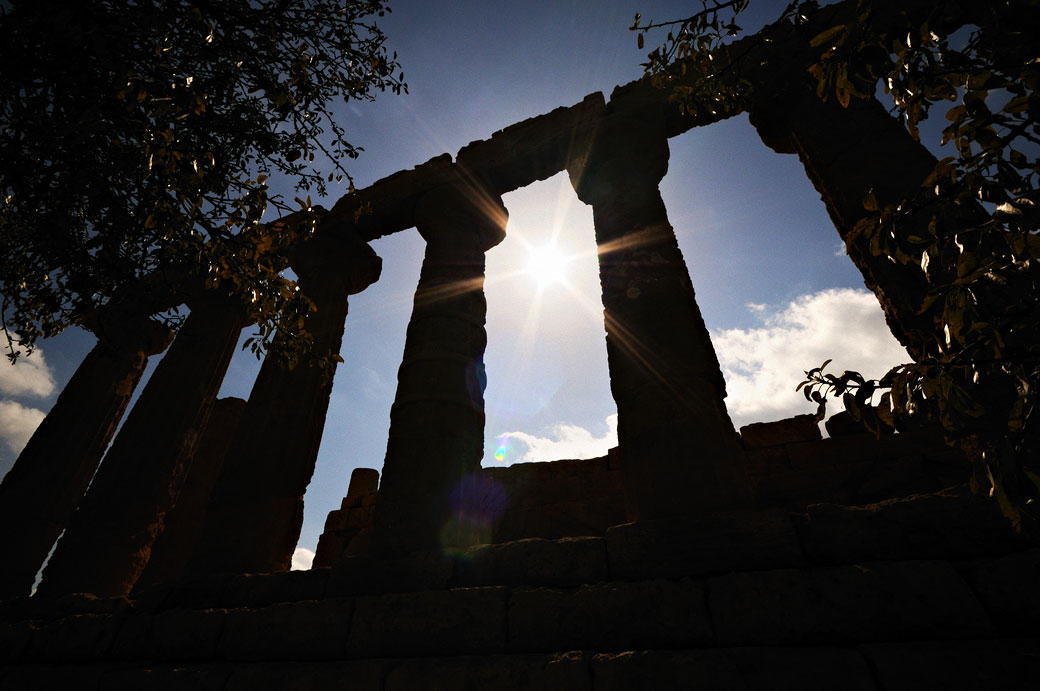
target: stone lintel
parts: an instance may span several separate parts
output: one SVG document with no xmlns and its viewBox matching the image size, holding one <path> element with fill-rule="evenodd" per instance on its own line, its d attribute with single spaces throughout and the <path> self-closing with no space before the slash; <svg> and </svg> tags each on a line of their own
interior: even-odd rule
<svg viewBox="0 0 1040 691">
<path fill-rule="evenodd" d="M 493 134 L 489 139 L 472 142 L 460 150 L 456 158 L 457 164 L 476 176 L 490 180 L 493 188 L 500 194 L 511 191 L 548 178 L 563 170 L 575 149 L 585 146 L 583 141 L 603 116 L 605 105 L 603 94 L 595 91 L 573 106 L 557 108 L 550 112 L 512 125 Z"/>
</svg>

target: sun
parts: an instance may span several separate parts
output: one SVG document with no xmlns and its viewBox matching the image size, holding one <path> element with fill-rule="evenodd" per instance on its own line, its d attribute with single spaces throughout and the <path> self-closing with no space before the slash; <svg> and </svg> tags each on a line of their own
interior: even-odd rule
<svg viewBox="0 0 1040 691">
<path fill-rule="evenodd" d="M 549 244 L 541 246 L 529 248 L 529 255 L 526 267 L 526 273 L 536 281 L 541 289 L 552 285 L 565 283 L 567 277 L 566 272 L 571 259 L 554 244 Z"/>
</svg>

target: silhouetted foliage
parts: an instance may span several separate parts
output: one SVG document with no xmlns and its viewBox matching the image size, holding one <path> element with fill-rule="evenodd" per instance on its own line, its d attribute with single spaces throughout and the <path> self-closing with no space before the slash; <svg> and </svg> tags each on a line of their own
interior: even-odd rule
<svg viewBox="0 0 1040 691">
<path fill-rule="evenodd" d="M 934 110 L 945 117 L 941 146 L 951 149 L 913 197 L 884 206 L 870 193 L 862 202 L 867 215 L 852 231 L 868 241 L 872 253 L 923 274 L 930 290 L 918 310 L 936 326 L 931 332 L 913 334 L 920 357 L 873 380 L 850 370 L 838 375 L 823 373 L 829 361 L 808 371 L 801 387 L 822 418 L 828 396 L 842 397 L 849 412 L 877 435 L 887 428 L 940 423 L 949 441 L 965 450 L 973 462 L 972 488 L 992 493 L 1016 527 L 1040 514 L 1040 439 L 1037 395 L 1040 384 L 1040 213 L 1037 183 L 1040 176 L 1040 97 L 1040 61 L 1035 39 L 1040 33 L 1039 0 L 872 2 L 868 0 L 845 0 L 840 14 L 805 0 L 791 3 L 776 23 L 789 25 L 813 51 L 810 63 L 788 65 L 791 80 L 811 74 L 819 99 L 835 98 L 843 107 L 883 90 L 914 139 L 920 137 L 919 126 Z M 689 108 L 719 107 L 738 112 L 757 85 L 739 78 L 731 62 L 717 69 L 712 54 L 739 30 L 734 18 L 748 3 L 704 0 L 702 11 L 685 20 L 656 25 L 672 27 L 666 43 L 648 55 L 647 72 Z M 696 73 L 700 79 L 679 78 Z"/>
<path fill-rule="evenodd" d="M 292 282 L 280 276 L 287 248 L 313 228 L 309 193 L 325 194 L 327 184 L 349 178 L 341 160 L 359 155 L 331 111 L 334 99 L 371 100 L 377 91 L 406 89 L 395 56 L 386 55 L 384 36 L 373 20 L 388 10 L 384 0 L 66 0 L 4 0 L 0 5 L 0 282 L 4 331 L 12 359 L 15 341 L 30 350 L 40 336 L 52 336 L 72 324 L 88 324 L 99 308 L 140 299 L 140 292 L 169 276 L 194 276 L 197 282 L 241 294 L 258 323 L 261 346 L 279 328 L 292 337 L 309 305 Z M 267 194 L 271 176 L 298 190 L 294 201 Z M 269 206 L 280 215 L 302 209 L 292 222 L 260 223 Z"/>
</svg>

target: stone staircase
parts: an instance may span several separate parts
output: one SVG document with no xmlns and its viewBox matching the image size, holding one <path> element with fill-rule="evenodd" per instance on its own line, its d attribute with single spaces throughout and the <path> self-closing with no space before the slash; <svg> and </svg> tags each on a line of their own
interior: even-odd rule
<svg viewBox="0 0 1040 691">
<path fill-rule="evenodd" d="M 373 689 L 788 689 L 1031 688 L 1040 665 L 1040 547 L 1011 531 L 993 504 L 955 488 L 860 506 L 813 504 L 802 510 L 779 508 L 727 512 L 700 519 L 633 523 L 610 527 L 602 537 L 527 539 L 448 552 L 418 553 L 391 561 L 359 555 L 313 571 L 231 576 L 158 587 L 115 600 L 71 595 L 50 602 L 27 598 L 0 605 L 0 689 Z"/>
</svg>

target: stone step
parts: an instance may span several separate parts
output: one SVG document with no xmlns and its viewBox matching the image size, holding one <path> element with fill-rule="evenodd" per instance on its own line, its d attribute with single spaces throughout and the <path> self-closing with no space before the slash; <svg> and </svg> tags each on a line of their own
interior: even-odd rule
<svg viewBox="0 0 1040 691">
<path fill-rule="evenodd" d="M 0 669 L 0 688 L 32 691 L 72 688 L 84 691 L 122 691 L 157 690 L 209 691 L 320 690 L 347 688 L 358 691 L 471 690 L 518 691 L 528 689 L 579 691 L 618 691 L 622 689 L 721 689 L 750 691 L 784 689 L 814 690 L 895 691 L 935 688 L 954 689 L 1022 688 L 1022 682 L 1035 676 L 1039 638 L 948 641 L 931 640 L 854 646 L 752 647 L 657 651 L 638 650 L 607 653 L 583 651 L 549 654 L 518 654 L 320 662 L 188 663 L 114 667 L 101 665 L 25 666 Z"/>
<path fill-rule="evenodd" d="M 1035 584 L 1040 578 L 1040 548 L 999 557 L 956 562 L 933 560 L 878 562 L 851 565 L 736 572 L 706 577 L 607 582 L 568 588 L 492 586 L 321 599 L 250 608 L 138 610 L 131 602 L 105 612 L 98 600 L 94 612 L 85 607 L 47 619 L 7 621 L 0 625 L 0 663 L 67 664 L 106 660 L 113 664 L 195 661 L 331 660 L 429 656 L 551 653 L 579 649 L 607 652 L 751 646 L 859 644 L 935 639 L 968 640 L 1004 635 L 1033 635 L 1040 610 Z"/>
<path fill-rule="evenodd" d="M 532 540 L 481 546 L 453 554 L 419 553 L 394 561 L 352 557 L 329 569 L 261 575 L 238 575 L 153 589 L 131 599 L 68 596 L 55 600 L 23 599 L 0 606 L 0 662 L 6 670 L 0 688 L 23 688 L 7 681 L 28 670 L 83 669 L 84 679 L 96 673 L 96 688 L 131 688 L 131 681 L 154 673 L 159 688 L 233 688 L 250 674 L 295 669 L 320 679 L 331 670 L 366 669 L 388 688 L 427 688 L 407 680 L 444 675 L 446 688 L 481 688 L 481 669 L 523 680 L 578 665 L 590 688 L 629 688 L 627 678 L 682 679 L 685 674 L 738 675 L 750 689 L 749 669 L 796 668 L 802 659 L 859 679 L 851 670 L 866 659 L 873 670 L 919 664 L 907 651 L 919 645 L 937 660 L 964 646 L 981 646 L 1000 659 L 1003 648 L 985 643 L 995 638 L 1034 637 L 1040 616 L 1040 548 L 1012 532 L 994 507 L 957 490 L 858 507 L 816 505 L 797 515 L 778 510 L 730 512 L 699 520 L 643 522 L 612 527 L 605 537 Z M 737 650 L 767 650 L 759 662 L 748 662 Z"/>
</svg>

